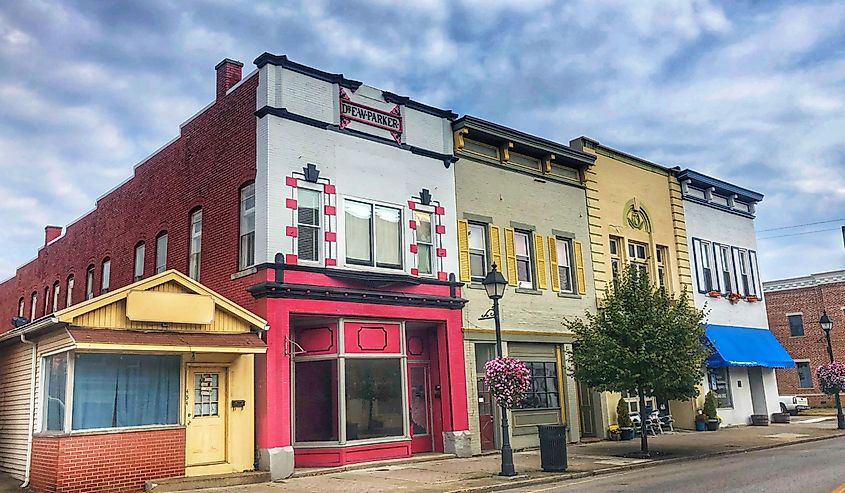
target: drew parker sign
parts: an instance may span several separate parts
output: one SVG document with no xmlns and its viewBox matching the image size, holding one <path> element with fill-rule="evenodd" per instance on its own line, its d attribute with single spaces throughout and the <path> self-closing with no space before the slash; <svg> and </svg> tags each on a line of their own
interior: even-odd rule
<svg viewBox="0 0 845 493">
<path fill-rule="evenodd" d="M 393 109 L 388 112 L 351 101 L 348 95 L 342 87 L 340 90 L 340 128 L 345 128 L 353 121 L 355 121 L 386 130 L 390 132 L 397 144 L 401 144 L 401 137 L 403 130 L 403 124 L 399 105 L 395 105 Z"/>
</svg>

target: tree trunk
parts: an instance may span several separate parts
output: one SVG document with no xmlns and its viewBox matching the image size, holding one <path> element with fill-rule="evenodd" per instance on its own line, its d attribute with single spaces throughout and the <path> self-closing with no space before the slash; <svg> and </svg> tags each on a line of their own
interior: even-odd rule
<svg viewBox="0 0 845 493">
<path fill-rule="evenodd" d="M 639 404 L 641 424 L 641 451 L 644 456 L 649 456 L 647 425 L 647 411 L 645 405 L 645 395 L 641 385 L 638 389 Z"/>
</svg>

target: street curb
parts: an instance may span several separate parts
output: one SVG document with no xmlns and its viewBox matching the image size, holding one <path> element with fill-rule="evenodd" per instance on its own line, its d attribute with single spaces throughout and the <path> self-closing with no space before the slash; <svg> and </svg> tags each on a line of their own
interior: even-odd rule
<svg viewBox="0 0 845 493">
<path fill-rule="evenodd" d="M 742 449 L 728 450 L 688 457 L 680 457 L 671 459 L 655 460 L 650 462 L 620 466 L 616 466 L 590 471 L 516 480 L 506 483 L 497 484 L 451 490 L 445 493 L 484 493 L 496 491 L 502 491 L 530 486 L 547 484 L 595 476 L 604 475 L 636 469 L 644 469 L 664 465 L 696 461 L 705 459 L 771 449 L 844 437 L 845 433 L 835 433 L 835 434 L 817 437 L 813 437 L 796 440 L 785 443 L 776 443 L 751 447 Z"/>
</svg>

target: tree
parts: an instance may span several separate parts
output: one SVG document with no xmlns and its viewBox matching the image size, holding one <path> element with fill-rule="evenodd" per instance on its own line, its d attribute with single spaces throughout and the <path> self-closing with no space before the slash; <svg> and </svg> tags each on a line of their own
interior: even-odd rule
<svg viewBox="0 0 845 493">
<path fill-rule="evenodd" d="M 685 292 L 678 296 L 667 294 L 665 290 L 651 285 L 647 276 L 630 265 L 608 287 L 606 297 L 600 303 L 597 313 L 587 312 L 584 318 L 566 319 L 563 324 L 576 335 L 576 348 L 573 353 L 574 377 L 582 383 L 600 391 L 637 393 L 641 418 L 641 451 L 643 456 L 649 456 L 646 426 L 645 398 L 650 395 L 673 400 L 686 400 L 698 396 L 698 387 L 704 376 L 704 360 L 709 352 L 702 343 L 704 332 L 702 321 L 704 313 L 693 306 Z"/>
</svg>

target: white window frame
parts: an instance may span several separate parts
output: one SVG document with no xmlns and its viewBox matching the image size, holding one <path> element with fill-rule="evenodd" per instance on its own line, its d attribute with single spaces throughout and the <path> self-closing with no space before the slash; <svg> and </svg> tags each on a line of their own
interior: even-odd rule
<svg viewBox="0 0 845 493">
<path fill-rule="evenodd" d="M 60 281 L 56 281 L 53 285 L 52 300 L 52 312 L 55 312 L 59 310 Z"/>
<path fill-rule="evenodd" d="M 624 247 L 624 243 L 622 238 L 617 236 L 610 236 L 608 245 L 609 249 L 608 251 L 611 258 L 611 273 L 613 278 L 616 278 L 619 274 L 620 269 L 622 262 L 622 254 Z M 616 252 L 614 254 L 613 249 L 615 245 Z"/>
<path fill-rule="evenodd" d="M 41 389 L 39 389 L 40 401 L 40 408 L 37 414 L 38 422 L 35 427 L 42 432 L 53 433 L 66 433 L 71 429 L 72 409 L 73 377 L 72 379 L 75 352 L 68 349 L 61 349 L 54 351 L 44 353 L 41 357 L 40 366 L 41 374 Z M 47 359 L 63 355 L 67 358 L 65 381 L 65 396 L 63 422 L 62 430 L 46 430 L 47 420 L 49 381 Z"/>
<path fill-rule="evenodd" d="M 25 311 L 25 298 L 21 297 L 19 300 L 18 307 L 18 317 L 19 317 L 23 318 Z"/>
<path fill-rule="evenodd" d="M 370 240 L 370 245 L 371 263 L 367 263 L 356 261 L 350 261 L 346 249 L 346 239 L 344 239 L 344 262 L 347 267 L 362 269 L 376 269 L 393 272 L 399 271 L 404 269 L 405 261 L 405 250 L 403 246 L 405 243 L 405 211 L 403 207 L 395 204 L 374 201 L 353 197 L 343 197 L 343 204 L 344 228 L 344 235 L 348 236 L 349 232 L 346 228 L 346 202 L 352 202 L 367 205 L 371 208 L 370 229 L 371 233 Z M 398 249 L 400 265 L 396 266 L 390 265 L 379 265 L 377 258 L 378 254 L 376 248 L 377 242 L 376 207 L 398 210 L 399 214 L 399 242 Z"/>
<path fill-rule="evenodd" d="M 145 259 L 145 242 L 140 242 L 135 246 L 134 253 L 134 271 L 133 278 L 135 282 L 143 278 L 144 274 L 145 266 L 144 267 Z"/>
<path fill-rule="evenodd" d="M 476 282 L 482 282 L 486 276 L 489 263 L 488 257 L 489 243 L 488 233 L 489 231 L 489 224 L 472 221 L 467 221 L 468 227 L 468 234 L 470 237 L 474 228 L 480 232 L 483 245 L 481 250 L 472 248 L 468 240 L 468 246 L 470 258 L 470 269 L 471 281 Z M 473 255 L 481 255 L 483 271 L 480 276 L 473 275 L 471 269 Z M 500 268 L 503 266 L 497 266 Z"/>
<path fill-rule="evenodd" d="M 669 265 L 668 261 L 669 251 L 668 247 L 663 245 L 656 245 L 655 252 L 655 256 L 657 271 L 656 279 L 658 287 L 666 291 L 668 287 L 669 278 Z"/>
<path fill-rule="evenodd" d="M 37 291 L 32 293 L 31 297 L 30 318 L 30 322 L 36 319 L 37 311 L 37 300 L 38 296 Z"/>
<path fill-rule="evenodd" d="M 104 294 L 108 292 L 110 288 L 110 268 L 111 262 L 109 257 L 106 257 L 101 264 L 101 289 L 100 294 Z"/>
<path fill-rule="evenodd" d="M 641 273 L 645 273 L 646 277 L 649 277 L 650 273 L 650 269 L 648 263 L 649 249 L 649 245 L 644 243 L 629 240 L 627 243 L 627 247 L 628 261 L 636 267 Z M 642 256 L 639 255 L 638 248 L 642 248 Z"/>
<path fill-rule="evenodd" d="M 159 234 L 156 238 L 155 267 L 155 273 L 157 274 L 165 271 L 167 267 L 168 241 L 168 232 L 164 232 Z"/>
<path fill-rule="evenodd" d="M 532 251 L 532 236 L 531 232 L 522 230 L 514 230 L 514 256 L 516 260 L 517 270 L 517 275 L 518 287 L 524 289 L 534 289 L 534 283 L 535 279 L 534 272 L 534 265 Z M 527 256 L 518 255 L 516 246 L 518 237 L 524 237 Z M 528 275 L 528 280 L 523 280 L 519 279 L 519 270 L 518 266 L 520 261 L 529 263 L 526 271 Z"/>
<path fill-rule="evenodd" d="M 96 266 L 91 265 L 86 270 L 86 300 L 92 299 L 94 296 L 95 267 Z"/>
<path fill-rule="evenodd" d="M 239 270 L 244 270 L 254 265 L 255 261 L 255 234 L 256 230 L 255 217 L 256 212 L 255 201 L 255 184 L 251 183 L 242 187 L 239 193 L 239 258 L 238 262 Z M 250 231 L 246 224 L 250 216 L 252 219 L 252 228 Z M 246 204 L 251 195 L 252 199 L 252 207 L 247 207 Z"/>
<path fill-rule="evenodd" d="M 299 185 L 299 193 L 304 190 L 308 193 L 315 193 L 318 199 L 317 210 L 317 225 L 302 223 L 299 220 L 299 202 L 298 200 L 295 221 L 298 233 L 304 229 L 317 228 L 316 243 L 316 258 L 312 260 L 304 259 L 300 256 L 299 243 L 302 235 L 298 234 L 297 243 L 297 256 L 299 262 L 315 264 L 319 264 L 323 261 L 325 253 L 324 236 L 324 225 L 325 221 L 324 214 L 325 199 L 321 188 Z"/>
<path fill-rule="evenodd" d="M 720 245 L 719 248 L 720 252 L 719 255 L 721 266 L 720 272 L 721 276 L 721 280 L 724 286 L 724 292 L 728 293 L 735 292 L 736 290 L 734 275 L 733 258 L 730 246 L 726 245 Z M 725 274 L 729 274 L 726 279 Z"/>
<path fill-rule="evenodd" d="M 70 275 L 66 281 L 66 308 L 72 306 L 73 302 L 73 292 L 75 281 L 74 276 Z"/>
<path fill-rule="evenodd" d="M 703 279 L 702 280 L 702 284 L 706 292 L 714 291 L 715 289 L 713 279 L 713 247 L 711 241 L 700 240 L 699 258 L 701 263 Z M 708 281 L 708 273 L 709 275 L 709 284 Z"/>
<path fill-rule="evenodd" d="M 189 277 L 196 281 L 200 281 L 201 267 L 202 241 L 203 226 L 202 222 L 203 218 L 203 209 L 199 208 L 190 214 L 189 225 Z M 196 251 L 194 247 L 194 240 L 198 240 L 198 245 Z M 195 225 L 199 226 L 198 230 L 195 230 Z"/>
<path fill-rule="evenodd" d="M 436 252 L 436 243 L 437 237 L 433 211 L 419 208 L 412 211 L 412 213 L 417 225 L 415 232 L 415 243 L 417 246 L 417 267 L 421 276 L 436 276 L 438 269 L 436 263 L 437 259 Z M 428 243 L 422 241 L 417 233 L 421 222 L 418 217 L 418 214 L 428 216 L 428 222 L 430 225 L 430 233 L 431 237 Z M 428 247 L 429 263 L 431 272 L 424 272 L 419 268 L 420 264 L 419 260 L 422 256 L 421 245 Z"/>
<path fill-rule="evenodd" d="M 756 281 L 753 276 L 750 258 L 750 254 L 748 250 L 738 248 L 739 264 L 739 271 L 737 274 L 737 279 L 742 285 L 744 296 L 757 296 Z"/>
<path fill-rule="evenodd" d="M 556 249 L 560 292 L 562 293 L 575 294 L 575 284 L 572 262 L 573 239 L 557 236 L 555 238 L 555 245 Z M 569 284 L 569 289 L 564 289 L 564 276 L 560 275 L 560 268 L 566 267 L 568 274 L 565 281 Z M 565 264 L 561 260 L 562 258 L 566 260 Z"/>
</svg>

